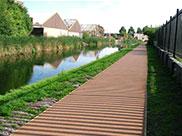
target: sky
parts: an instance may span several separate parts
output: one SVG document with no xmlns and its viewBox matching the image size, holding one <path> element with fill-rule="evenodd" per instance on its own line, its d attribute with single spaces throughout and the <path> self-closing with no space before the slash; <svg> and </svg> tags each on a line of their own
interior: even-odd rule
<svg viewBox="0 0 182 136">
<path fill-rule="evenodd" d="M 33 19 L 34 23 L 37 22 L 42 23 L 44 22 L 55 13 L 58 12 L 62 19 L 77 19 L 80 24 L 98 24 L 104 27 L 106 33 L 118 33 L 120 28 L 124 25 L 127 30 L 131 26 L 133 26 L 135 30 L 139 27 L 143 28 L 145 25 L 152 26 L 159 26 L 165 23 L 170 17 L 175 15 L 177 8 L 181 10 L 182 0 L 78 0 L 22 0 L 18 0 L 24 2 L 24 6 L 28 9 L 29 14 Z"/>
</svg>

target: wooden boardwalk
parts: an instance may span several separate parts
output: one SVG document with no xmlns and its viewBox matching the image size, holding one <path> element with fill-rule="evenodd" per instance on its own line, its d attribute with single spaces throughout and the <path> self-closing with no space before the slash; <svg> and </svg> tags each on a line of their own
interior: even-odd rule
<svg viewBox="0 0 182 136">
<path fill-rule="evenodd" d="M 145 45 L 140 45 L 132 51 L 126 55 L 114 64 L 91 80 L 89 81 L 55 104 L 47 110 L 31 121 L 25 126 L 15 132 L 12 136 L 50 136 L 73 135 L 80 135 L 107 136 L 111 135 L 116 136 L 124 136 L 128 135 L 135 136 L 142 136 L 144 128 L 144 115 L 146 83 L 147 69 L 147 56 L 146 49 Z"/>
</svg>

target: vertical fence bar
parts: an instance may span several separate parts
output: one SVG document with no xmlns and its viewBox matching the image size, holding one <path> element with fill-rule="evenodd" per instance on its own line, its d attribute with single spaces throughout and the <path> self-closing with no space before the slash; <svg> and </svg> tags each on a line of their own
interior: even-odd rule
<svg viewBox="0 0 182 136">
<path fill-rule="evenodd" d="M 161 35 L 162 33 L 161 38 L 161 48 L 164 49 L 163 46 L 164 48 L 164 41 L 163 37 L 164 33 L 164 25 L 162 25 L 162 30 Z"/>
<path fill-rule="evenodd" d="M 164 39 L 165 37 L 164 42 L 164 49 L 165 51 L 167 46 L 166 45 L 167 41 L 166 43 L 167 37 L 167 22 L 166 20 L 165 28 L 165 32 Z"/>
<path fill-rule="evenodd" d="M 176 50 L 177 39 L 177 35 L 178 23 L 179 9 L 177 9 L 176 19 L 176 23 L 175 34 L 175 39 L 174 44 L 173 55 L 174 59 L 176 55 L 175 56 L 176 52 L 175 54 Z"/>
<path fill-rule="evenodd" d="M 168 45 L 168 53 L 169 51 L 170 45 L 171 33 L 171 26 L 172 16 L 170 16 L 169 26 L 170 24 L 169 28 L 169 32 Z"/>
</svg>

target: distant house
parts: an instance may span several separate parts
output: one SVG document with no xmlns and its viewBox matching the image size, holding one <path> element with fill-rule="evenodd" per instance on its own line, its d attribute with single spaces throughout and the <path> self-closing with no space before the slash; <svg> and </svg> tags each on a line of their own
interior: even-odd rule
<svg viewBox="0 0 182 136">
<path fill-rule="evenodd" d="M 74 36 L 81 37 L 81 27 L 78 21 L 79 20 L 73 19 L 64 19 L 64 23 L 65 23 L 68 29 L 68 36 Z"/>
<path fill-rule="evenodd" d="M 143 34 L 140 34 L 136 33 L 135 35 L 134 33 L 134 38 L 139 40 L 146 41 L 148 40 L 148 36 Z"/>
<path fill-rule="evenodd" d="M 45 21 L 42 25 L 38 23 L 38 22 L 33 25 L 34 29 L 33 28 L 32 34 L 38 36 L 54 37 L 67 36 L 68 34 L 68 29 L 64 22 L 61 18 L 58 13 L 55 13 L 54 15 L 50 17 L 47 21 Z"/>
<path fill-rule="evenodd" d="M 64 22 L 61 18 L 58 13 L 55 13 L 55 14 L 42 24 L 42 26 L 44 29 L 43 35 L 49 37 L 53 37 L 66 36 L 68 33 L 68 29 Z"/>
<path fill-rule="evenodd" d="M 81 30 L 82 32 L 86 31 L 87 32 L 91 35 L 101 36 L 102 34 L 100 32 L 99 25 L 93 24 L 82 24 L 81 26 Z"/>
<path fill-rule="evenodd" d="M 38 23 L 38 22 L 33 25 L 34 29 L 33 28 L 32 34 L 38 36 L 57 37 L 64 36 L 76 36 L 81 37 L 81 26 L 78 21 L 79 20 L 73 19 L 64 19 L 64 22 L 62 19 L 59 15 L 60 14 L 56 13 L 54 15 L 50 17 L 47 21 L 45 21 L 42 25 Z"/>
</svg>

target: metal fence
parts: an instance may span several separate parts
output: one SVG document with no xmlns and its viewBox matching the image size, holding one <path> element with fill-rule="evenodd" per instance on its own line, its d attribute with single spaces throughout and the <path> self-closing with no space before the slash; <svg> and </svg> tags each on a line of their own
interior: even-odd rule
<svg viewBox="0 0 182 136">
<path fill-rule="evenodd" d="M 172 54 L 174 58 L 177 56 L 181 58 L 182 58 L 182 9 L 180 12 L 178 8 L 175 16 L 174 17 L 170 17 L 170 20 L 165 23 L 157 32 L 157 42 L 159 47 L 166 51 L 167 51 Z"/>
</svg>

